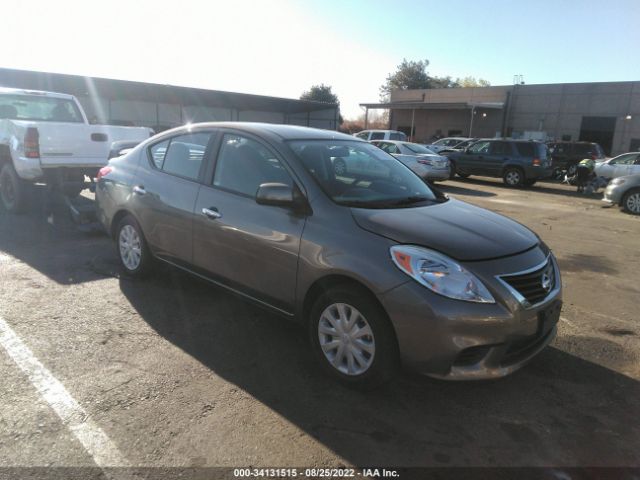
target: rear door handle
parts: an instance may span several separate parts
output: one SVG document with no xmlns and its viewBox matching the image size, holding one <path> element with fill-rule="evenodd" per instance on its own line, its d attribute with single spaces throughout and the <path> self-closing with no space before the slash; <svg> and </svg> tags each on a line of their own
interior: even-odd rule
<svg viewBox="0 0 640 480">
<path fill-rule="evenodd" d="M 202 208 L 202 214 L 206 216 L 207 218 L 212 219 L 218 219 L 222 217 L 222 214 L 218 212 L 216 208 L 214 207 L 210 207 L 212 208 Z"/>
<path fill-rule="evenodd" d="M 141 196 L 146 194 L 146 191 L 143 186 L 139 186 L 137 185 L 133 187 L 133 193 Z"/>
</svg>

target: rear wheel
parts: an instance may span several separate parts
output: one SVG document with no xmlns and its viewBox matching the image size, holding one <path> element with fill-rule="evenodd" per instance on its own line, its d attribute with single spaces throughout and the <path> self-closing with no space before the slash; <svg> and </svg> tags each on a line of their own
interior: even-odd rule
<svg viewBox="0 0 640 480">
<path fill-rule="evenodd" d="M 525 179 L 523 172 L 519 168 L 515 168 L 511 167 L 506 169 L 503 176 L 503 180 L 506 185 L 512 187 L 518 187 L 524 185 Z"/>
<path fill-rule="evenodd" d="M 566 174 L 568 177 L 572 177 L 576 175 L 577 171 L 577 164 L 574 163 L 574 164 L 569 165 L 567 168 Z"/>
<path fill-rule="evenodd" d="M 634 189 L 627 192 L 624 196 L 622 202 L 623 209 L 628 213 L 636 215 L 640 215 L 640 189 Z"/>
<path fill-rule="evenodd" d="M 13 213 L 22 213 L 26 209 L 27 195 L 27 186 L 24 181 L 20 179 L 11 163 L 5 163 L 0 170 L 0 199 L 6 211 Z"/>
<path fill-rule="evenodd" d="M 371 388 L 387 382 L 397 370 L 399 363 L 399 355 L 394 331 L 385 313 L 366 290 L 347 286 L 338 286 L 328 290 L 318 297 L 311 310 L 309 321 L 309 334 L 315 356 L 324 370 L 336 379 L 348 385 L 365 388 Z"/>
<path fill-rule="evenodd" d="M 126 273 L 131 276 L 138 277 L 142 277 L 148 273 L 151 267 L 152 262 L 152 258 L 141 229 L 138 223 L 131 215 L 127 215 L 119 223 L 116 230 L 116 240 L 118 257 Z"/>
</svg>

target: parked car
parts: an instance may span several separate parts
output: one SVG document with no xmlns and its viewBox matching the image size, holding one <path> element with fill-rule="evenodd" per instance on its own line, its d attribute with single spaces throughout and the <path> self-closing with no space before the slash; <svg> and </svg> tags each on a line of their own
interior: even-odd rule
<svg viewBox="0 0 640 480">
<path fill-rule="evenodd" d="M 479 139 L 477 138 L 472 138 L 467 140 L 457 143 L 453 146 L 449 147 L 446 147 L 438 152 L 439 154 L 444 155 L 448 153 L 455 152 L 462 152 L 467 148 L 473 143 Z"/>
<path fill-rule="evenodd" d="M 308 331 L 312 352 L 325 370 L 348 384 L 374 385 L 392 377 L 400 361 L 424 374 L 453 379 L 497 378 L 513 372 L 533 358 L 554 338 L 561 307 L 561 280 L 557 263 L 549 248 L 531 231 L 511 219 L 438 193 L 394 158 L 369 143 L 337 132 L 285 125 L 238 123 L 196 124 L 161 133 L 101 168 L 96 193 L 98 216 L 115 242 L 124 273 L 143 277 L 157 260 L 193 273 L 284 316 L 303 322 Z M 335 176 L 332 159 L 358 155 L 375 164 L 376 175 L 361 173 Z"/>
<path fill-rule="evenodd" d="M 474 175 L 501 177 L 506 185 L 514 187 L 534 185 L 537 180 L 550 177 L 553 172 L 545 144 L 537 141 L 504 139 L 480 139 L 462 152 L 448 154 L 452 172 L 463 178 Z"/>
<path fill-rule="evenodd" d="M 468 137 L 445 137 L 425 146 L 429 147 L 428 148 L 436 153 L 438 153 L 443 150 L 449 150 L 464 141 L 468 140 Z"/>
<path fill-rule="evenodd" d="M 595 172 L 597 176 L 601 176 L 609 179 L 624 176 L 636 174 L 640 174 L 640 152 L 629 152 L 631 153 L 626 153 L 604 161 L 605 162 L 597 162 L 595 168 Z"/>
<path fill-rule="evenodd" d="M 640 174 L 616 177 L 608 184 L 603 197 L 602 201 L 615 205 L 619 205 L 627 212 L 636 215 L 640 215 Z"/>
<path fill-rule="evenodd" d="M 425 180 L 435 181 L 448 179 L 450 174 L 449 163 L 447 158 L 436 154 L 423 145 L 409 142 L 391 141 L 373 141 L 372 143 L 386 152 L 392 155 L 412 170 L 412 171 Z"/>
<path fill-rule="evenodd" d="M 79 102 L 72 95 L 50 92 L 1 88 L 0 93 L 0 199 L 5 209 L 15 213 L 23 211 L 26 205 L 29 183 L 45 182 L 65 193 L 69 197 L 76 197 L 85 186 L 85 175 L 94 178 L 100 167 L 106 165 L 112 142 L 122 140 L 141 141 L 150 137 L 153 133 L 151 129 L 144 127 L 125 127 L 90 124 Z"/>
<path fill-rule="evenodd" d="M 605 152 L 599 144 L 591 142 L 578 141 L 576 142 L 564 141 L 562 142 L 551 142 L 547 143 L 554 170 L 560 171 L 565 170 L 569 177 L 575 176 L 577 165 L 580 161 L 586 158 L 590 158 L 597 161 L 606 159 Z"/>
<path fill-rule="evenodd" d="M 391 130 L 364 130 L 353 135 L 356 137 L 366 141 L 379 140 L 393 140 L 406 141 L 407 137 L 405 133 L 399 131 Z"/>
</svg>

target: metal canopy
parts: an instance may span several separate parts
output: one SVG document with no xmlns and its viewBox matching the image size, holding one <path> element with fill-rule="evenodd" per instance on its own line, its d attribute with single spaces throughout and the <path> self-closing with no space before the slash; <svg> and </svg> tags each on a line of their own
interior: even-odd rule
<svg viewBox="0 0 640 480">
<path fill-rule="evenodd" d="M 408 110 L 443 109 L 456 109 L 460 110 L 484 108 L 485 109 L 504 109 L 504 102 L 442 102 L 438 103 L 414 102 L 387 102 L 385 103 L 361 103 L 360 106 L 369 109 L 404 109 Z"/>
</svg>

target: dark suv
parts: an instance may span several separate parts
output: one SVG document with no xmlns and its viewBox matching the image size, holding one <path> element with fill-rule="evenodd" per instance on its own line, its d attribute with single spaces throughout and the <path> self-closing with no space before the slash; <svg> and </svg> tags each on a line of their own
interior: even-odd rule
<svg viewBox="0 0 640 480">
<path fill-rule="evenodd" d="M 573 176 L 576 172 L 577 164 L 582 160 L 588 158 L 595 160 L 604 159 L 606 158 L 605 152 L 599 144 L 591 142 L 572 142 L 566 141 L 564 142 L 551 142 L 547 144 L 551 157 L 554 170 L 566 170 L 569 176 Z"/>
<path fill-rule="evenodd" d="M 532 186 L 539 179 L 550 177 L 553 171 L 547 147 L 544 143 L 526 140 L 498 139 L 479 139 L 463 151 L 448 154 L 453 178 L 454 173 L 463 178 L 474 175 L 501 177 L 506 185 L 515 187 L 520 186 Z"/>
</svg>

